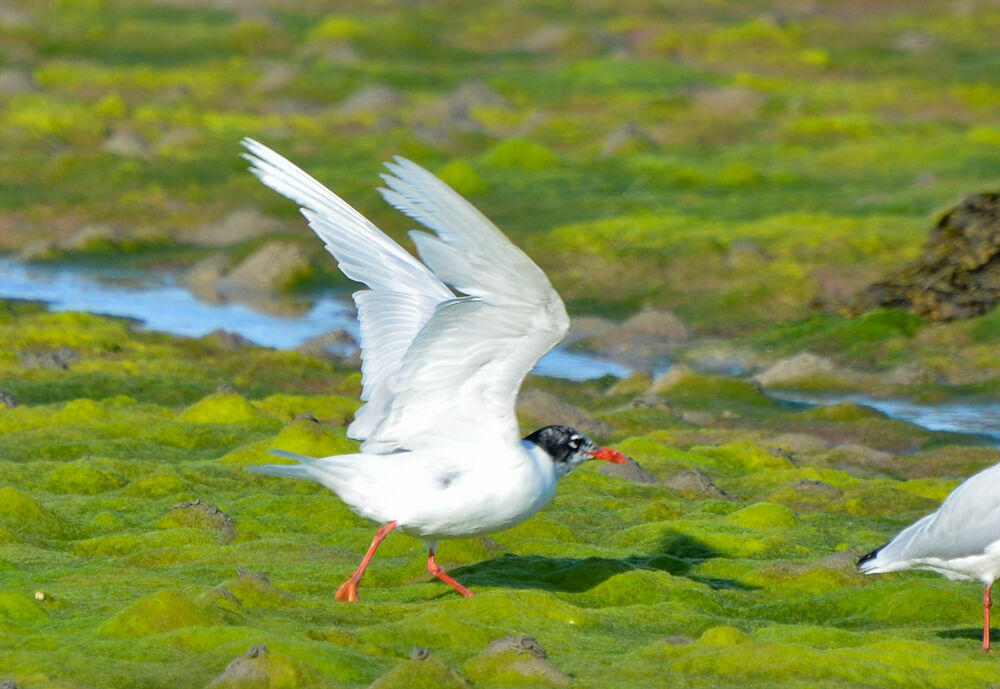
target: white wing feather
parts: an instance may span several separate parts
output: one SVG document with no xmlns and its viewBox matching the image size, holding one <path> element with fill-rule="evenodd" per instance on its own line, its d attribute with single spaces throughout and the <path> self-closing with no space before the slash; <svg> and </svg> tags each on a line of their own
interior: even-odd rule
<svg viewBox="0 0 1000 689">
<path fill-rule="evenodd" d="M 876 567 L 906 568 L 904 564 L 929 558 L 945 560 L 963 558 L 982 554 L 1000 539 L 1000 465 L 995 465 L 969 478 L 950 493 L 937 511 L 922 518 L 902 531 L 888 544 L 881 549 L 872 561 L 871 571 L 880 571 Z"/>
<path fill-rule="evenodd" d="M 522 380 L 540 358 L 562 340 L 570 326 L 564 305 L 543 272 L 484 216 L 443 182 L 416 164 L 400 158 L 387 165 L 392 175 L 382 175 L 389 188 L 381 190 L 387 201 L 437 233 L 411 232 L 423 263 L 419 262 L 340 198 L 290 162 L 259 143 L 245 139 L 253 172 L 268 186 L 301 204 L 311 227 L 323 239 L 345 275 L 372 288 L 355 294 L 360 320 L 363 363 L 363 406 L 349 429 L 349 435 L 363 440 L 362 452 L 379 453 L 426 448 L 447 442 L 479 441 L 488 436 L 499 442 L 517 443 L 519 435 L 513 406 Z M 444 281 L 469 296 L 456 299 Z"/>
<path fill-rule="evenodd" d="M 351 437 L 364 440 L 383 417 L 394 394 L 394 382 L 404 354 L 417 334 L 430 318 L 439 303 L 454 298 L 454 294 L 422 264 L 334 193 L 283 157 L 256 141 L 244 139 L 243 144 L 250 153 L 243 156 L 252 164 L 251 171 L 266 185 L 300 204 L 310 226 L 323 241 L 345 275 L 372 288 L 354 293 L 361 327 L 363 363 L 361 399 L 369 402 L 357 412 L 348 432 Z"/>
</svg>

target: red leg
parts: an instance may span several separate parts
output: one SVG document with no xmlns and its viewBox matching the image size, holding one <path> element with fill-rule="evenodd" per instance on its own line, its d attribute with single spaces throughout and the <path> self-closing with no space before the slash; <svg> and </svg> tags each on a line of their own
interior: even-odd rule
<svg viewBox="0 0 1000 689">
<path fill-rule="evenodd" d="M 474 595 L 472 591 L 463 586 L 442 570 L 435 561 L 435 554 L 436 548 L 431 548 L 428 555 L 427 568 L 433 575 L 453 588 L 464 597 L 470 597 Z"/>
<path fill-rule="evenodd" d="M 982 650 L 986 652 L 991 651 L 990 642 L 990 610 L 992 603 L 990 592 L 991 584 L 986 587 L 983 598 L 984 614 L 984 625 L 982 646 Z"/>
<path fill-rule="evenodd" d="M 378 546 L 391 531 L 396 528 L 398 522 L 392 521 L 379 528 L 366 554 L 358 567 L 344 583 L 338 589 L 335 595 L 336 600 L 346 602 L 359 600 L 357 592 L 358 585 Z"/>
</svg>

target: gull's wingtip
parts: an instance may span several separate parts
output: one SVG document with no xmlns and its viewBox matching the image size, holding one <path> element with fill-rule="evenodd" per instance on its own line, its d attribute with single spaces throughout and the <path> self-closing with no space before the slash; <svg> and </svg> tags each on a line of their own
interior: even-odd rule
<svg viewBox="0 0 1000 689">
<path fill-rule="evenodd" d="M 270 157 L 278 155 L 272 149 L 265 145 L 250 137 L 244 137 L 240 140 L 240 144 L 245 150 L 238 155 L 252 163 L 256 161 L 265 161 Z"/>
<path fill-rule="evenodd" d="M 266 148 L 263 144 L 248 136 L 244 136 L 240 141 L 240 145 L 249 150 L 259 149 L 262 148 Z"/>
<path fill-rule="evenodd" d="M 391 161 L 387 161 L 383 163 L 384 167 L 390 171 L 391 175 L 383 172 L 380 176 L 387 181 L 389 177 L 402 178 L 407 176 L 420 175 L 426 175 L 438 180 L 437 176 L 419 164 L 399 155 L 395 155 Z"/>
<path fill-rule="evenodd" d="M 883 545 L 860 557 L 857 562 L 856 565 L 859 571 L 866 573 L 877 565 L 871 562 L 876 559 L 885 546 Z"/>
</svg>

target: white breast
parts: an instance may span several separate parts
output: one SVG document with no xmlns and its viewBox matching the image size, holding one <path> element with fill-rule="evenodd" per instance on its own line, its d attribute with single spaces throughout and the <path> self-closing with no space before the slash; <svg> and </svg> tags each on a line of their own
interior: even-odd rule
<svg viewBox="0 0 1000 689">
<path fill-rule="evenodd" d="M 531 443 L 516 448 L 506 447 L 487 456 L 483 446 L 452 447 L 446 456 L 418 452 L 358 457 L 357 473 L 348 486 L 330 486 L 357 514 L 381 523 L 396 521 L 400 531 L 431 541 L 488 534 L 512 527 L 531 517 L 548 504 L 556 490 L 557 478 L 551 460 L 545 452 Z"/>
</svg>

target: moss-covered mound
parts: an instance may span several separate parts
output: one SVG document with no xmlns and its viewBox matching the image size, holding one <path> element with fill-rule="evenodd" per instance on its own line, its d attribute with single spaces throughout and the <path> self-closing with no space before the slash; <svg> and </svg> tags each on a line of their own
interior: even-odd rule
<svg viewBox="0 0 1000 689">
<path fill-rule="evenodd" d="M 276 447 L 318 456 L 357 450 L 343 431 L 357 405 L 357 373 L 305 355 L 242 347 L 236 353 L 211 340 L 185 340 L 134 330 L 120 321 L 98 317 L 44 316 L 32 311 L 9 314 L 2 328 L 19 341 L 95 343 L 116 332 L 116 347 L 80 345 L 87 372 L 41 370 L 17 361 L 4 365 L 0 389 L 15 389 L 24 402 L 0 413 L 0 647 L 7 676 L 30 688 L 44 672 L 52 686 L 385 687 L 721 686 L 818 686 L 951 687 L 956 676 L 988 684 L 995 668 L 978 649 L 979 585 L 953 583 L 926 573 L 865 578 L 853 568 L 856 558 L 938 504 L 960 477 L 996 461 L 996 451 L 973 437 L 927 431 L 853 403 L 805 409 L 777 402 L 747 380 L 680 369 L 655 383 L 655 392 L 606 380 L 578 384 L 530 378 L 525 387 L 573 404 L 601 434 L 595 438 L 626 453 L 637 463 L 635 471 L 606 476 L 589 464 L 563 479 L 552 505 L 520 526 L 485 538 L 441 543 L 437 561 L 477 595 L 465 600 L 426 572 L 424 544 L 395 533 L 382 545 L 363 582 L 361 603 L 339 604 L 333 595 L 366 551 L 375 529 L 315 483 L 250 474 L 242 467 L 271 460 L 266 450 Z M 121 374 L 123 363 L 156 386 L 137 386 Z"/>
</svg>

